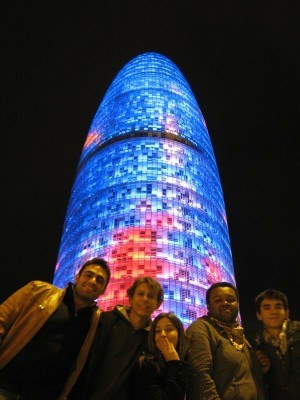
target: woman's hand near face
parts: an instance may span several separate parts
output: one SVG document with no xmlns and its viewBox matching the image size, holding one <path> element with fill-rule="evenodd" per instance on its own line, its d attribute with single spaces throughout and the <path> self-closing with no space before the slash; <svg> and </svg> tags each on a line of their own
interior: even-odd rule
<svg viewBox="0 0 300 400">
<path fill-rule="evenodd" d="M 179 357 L 177 352 L 173 344 L 169 341 L 167 337 L 163 337 L 163 336 L 158 339 L 158 347 L 161 352 L 163 355 L 166 362 L 174 360 L 179 360 Z"/>
</svg>

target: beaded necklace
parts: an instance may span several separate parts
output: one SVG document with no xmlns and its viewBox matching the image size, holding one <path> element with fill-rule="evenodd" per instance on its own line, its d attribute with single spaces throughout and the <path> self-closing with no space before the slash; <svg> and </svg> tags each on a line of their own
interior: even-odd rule
<svg viewBox="0 0 300 400">
<path fill-rule="evenodd" d="M 209 318 L 224 332 L 227 337 L 232 345 L 234 346 L 236 350 L 241 351 L 242 351 L 245 345 L 245 343 L 244 328 L 240 326 L 237 322 L 229 324 L 220 321 L 210 316 Z"/>
</svg>

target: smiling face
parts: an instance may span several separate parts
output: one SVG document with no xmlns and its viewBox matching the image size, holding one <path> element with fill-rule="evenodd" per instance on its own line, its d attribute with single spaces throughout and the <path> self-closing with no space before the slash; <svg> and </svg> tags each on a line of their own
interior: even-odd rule
<svg viewBox="0 0 300 400">
<path fill-rule="evenodd" d="M 234 290 L 230 287 L 217 287 L 212 289 L 210 293 L 208 307 L 209 315 L 212 317 L 217 319 L 222 322 L 228 323 L 232 323 L 236 320 L 238 313 L 238 301 L 237 296 Z"/>
<path fill-rule="evenodd" d="M 130 313 L 130 318 L 137 318 L 141 320 L 147 321 L 150 317 L 153 312 L 158 308 L 160 304 L 157 298 L 157 290 L 152 288 L 146 283 L 142 283 L 137 286 L 133 295 L 129 300 L 131 306 Z"/>
<path fill-rule="evenodd" d="M 175 349 L 176 349 L 178 343 L 178 339 L 179 335 L 178 330 L 174 324 L 169 318 L 165 317 L 162 317 L 157 323 L 155 327 L 155 333 L 154 337 L 155 339 L 155 343 L 157 347 L 160 351 L 163 351 L 162 342 L 162 341 L 166 340 L 166 338 L 172 343 Z"/>
<path fill-rule="evenodd" d="M 288 309 L 285 309 L 281 300 L 275 299 L 271 299 L 265 298 L 260 305 L 260 311 L 256 314 L 258 319 L 262 321 L 266 328 L 269 329 L 281 330 L 282 325 L 284 321 L 288 318 L 289 314 Z"/>
<path fill-rule="evenodd" d="M 74 295 L 78 297 L 81 301 L 85 301 L 90 302 L 91 300 L 95 300 L 105 291 L 106 285 L 108 279 L 107 274 L 104 268 L 100 266 L 95 264 L 90 264 L 81 272 L 80 276 L 78 273 L 75 277 L 75 284 L 73 289 Z"/>
</svg>

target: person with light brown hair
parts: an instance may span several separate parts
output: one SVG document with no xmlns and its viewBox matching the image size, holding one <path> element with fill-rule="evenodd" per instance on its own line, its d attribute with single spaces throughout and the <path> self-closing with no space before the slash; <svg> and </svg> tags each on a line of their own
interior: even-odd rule
<svg viewBox="0 0 300 400">
<path fill-rule="evenodd" d="M 140 277 L 135 279 L 131 287 L 128 288 L 127 292 L 129 299 L 129 307 L 125 306 L 116 306 L 113 311 L 103 312 L 100 319 L 99 327 L 91 353 L 88 364 L 79 382 L 74 389 L 72 399 L 97 400 L 126 400 L 128 395 L 130 376 L 133 368 L 139 356 L 147 348 L 147 339 L 152 320 L 151 319 L 151 314 L 160 307 L 163 300 L 163 290 L 160 284 L 155 278 L 149 277 Z"/>
</svg>

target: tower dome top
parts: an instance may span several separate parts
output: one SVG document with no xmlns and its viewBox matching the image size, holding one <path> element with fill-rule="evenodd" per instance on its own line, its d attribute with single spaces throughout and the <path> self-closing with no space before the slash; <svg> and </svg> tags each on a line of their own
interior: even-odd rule
<svg viewBox="0 0 300 400">
<path fill-rule="evenodd" d="M 187 81 L 177 66 L 167 57 L 155 52 L 148 52 L 136 56 L 125 65 L 116 76 L 108 89 L 92 122 L 82 158 L 84 158 L 98 147 L 116 138 L 120 139 L 123 135 L 144 133 L 162 133 L 174 135 L 183 139 L 200 149 L 213 160 L 212 149 L 205 122 L 196 100 Z"/>
</svg>

